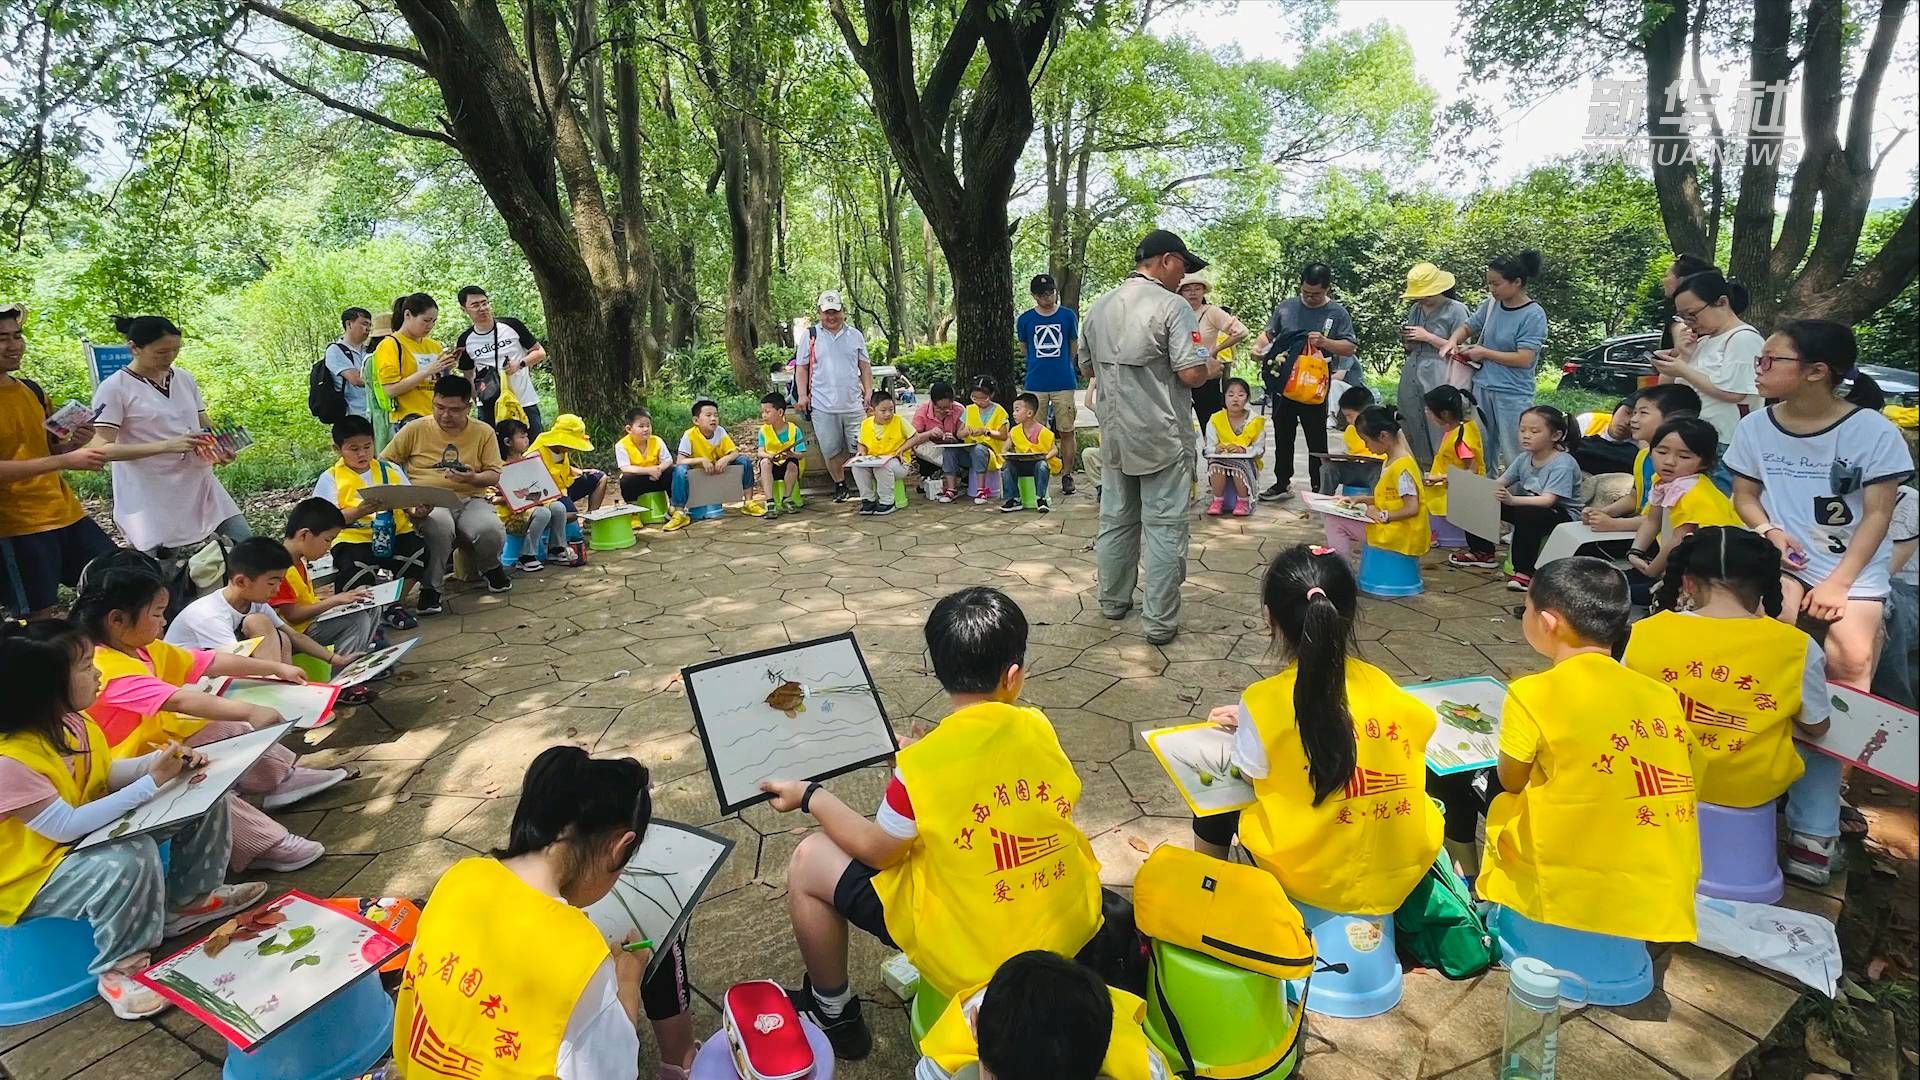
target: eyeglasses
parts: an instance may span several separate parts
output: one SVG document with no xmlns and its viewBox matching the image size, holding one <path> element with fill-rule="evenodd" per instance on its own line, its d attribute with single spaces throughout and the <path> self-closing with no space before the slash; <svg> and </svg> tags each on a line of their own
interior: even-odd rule
<svg viewBox="0 0 1920 1080">
<path fill-rule="evenodd" d="M 1795 356 L 1763 354 L 1756 355 L 1755 362 L 1755 368 L 1757 372 L 1768 372 L 1776 363 L 1787 362 L 1807 362 L 1802 358 Z"/>
<path fill-rule="evenodd" d="M 1676 316 L 1683 321 L 1690 324 L 1695 322 L 1703 311 L 1705 311 L 1709 305 L 1703 305 L 1690 311 L 1682 311 L 1678 309 L 1676 304 Z"/>
</svg>

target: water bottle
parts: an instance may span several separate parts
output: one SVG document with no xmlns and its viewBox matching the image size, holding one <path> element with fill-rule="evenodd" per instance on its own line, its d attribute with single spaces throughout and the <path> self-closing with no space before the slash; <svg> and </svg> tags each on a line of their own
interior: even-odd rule
<svg viewBox="0 0 1920 1080">
<path fill-rule="evenodd" d="M 1554 1080 L 1561 992 L 1563 979 L 1579 980 L 1569 973 L 1555 970 L 1543 961 L 1528 957 L 1518 957 L 1510 966 L 1510 990 L 1505 1019 L 1504 1044 L 1500 1080 Z"/>
</svg>

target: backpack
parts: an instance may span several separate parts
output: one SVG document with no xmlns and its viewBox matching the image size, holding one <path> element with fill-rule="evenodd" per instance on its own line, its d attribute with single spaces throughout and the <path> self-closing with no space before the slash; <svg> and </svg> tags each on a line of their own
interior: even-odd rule
<svg viewBox="0 0 1920 1080">
<path fill-rule="evenodd" d="M 1301 916 L 1274 875 L 1258 867 L 1226 861 L 1188 849 L 1163 844 L 1146 859 L 1136 877 L 1133 892 L 1136 926 L 1147 937 L 1202 953 L 1228 965 L 1283 980 L 1305 979 L 1315 967 L 1315 948 Z"/>
<path fill-rule="evenodd" d="M 1498 944 L 1475 909 L 1470 890 L 1455 871 L 1444 849 L 1393 916 L 1398 947 L 1423 967 L 1431 967 L 1451 979 L 1469 978 L 1485 971 L 1498 959 Z"/>
<path fill-rule="evenodd" d="M 310 413 L 318 421 L 329 426 L 342 420 L 350 413 L 342 384 L 344 380 L 335 376 L 327 364 L 327 356 L 323 355 L 309 370 L 307 404 Z M 328 346 L 329 354 L 335 346 Z"/>
</svg>

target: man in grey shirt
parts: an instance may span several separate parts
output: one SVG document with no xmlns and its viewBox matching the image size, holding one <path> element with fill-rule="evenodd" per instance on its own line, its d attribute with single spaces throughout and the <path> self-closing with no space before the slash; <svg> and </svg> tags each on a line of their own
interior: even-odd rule
<svg viewBox="0 0 1920 1080">
<path fill-rule="evenodd" d="M 1121 619 L 1131 610 L 1144 546 L 1145 574 L 1142 620 L 1147 640 L 1164 645 L 1176 635 L 1189 541 L 1189 491 L 1194 469 L 1190 418 L 1193 387 L 1220 376 L 1222 366 L 1203 342 L 1193 310 L 1176 292 L 1183 276 L 1202 270 L 1208 263 L 1189 253 L 1179 235 L 1154 229 L 1137 245 L 1135 270 L 1122 283 L 1095 301 L 1082 319 L 1080 363 L 1083 373 L 1098 377 L 1102 445 L 1100 522 L 1096 545 L 1101 611 L 1108 619 Z"/>
<path fill-rule="evenodd" d="M 365 308 L 353 307 L 345 310 L 341 316 L 343 334 L 326 348 L 325 359 L 327 369 L 337 382 L 345 400 L 349 414 L 365 417 L 369 415 L 368 393 L 363 370 L 368 350 L 367 345 L 372 323 L 370 314 Z"/>
</svg>

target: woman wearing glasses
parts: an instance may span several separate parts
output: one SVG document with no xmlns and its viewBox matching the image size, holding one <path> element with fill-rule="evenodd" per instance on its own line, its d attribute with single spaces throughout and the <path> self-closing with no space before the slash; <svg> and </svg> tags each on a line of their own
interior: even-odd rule
<svg viewBox="0 0 1920 1080">
<path fill-rule="evenodd" d="M 1687 335 L 1676 335 L 1676 347 L 1655 352 L 1653 362 L 1663 382 L 1686 382 L 1701 396 L 1700 418 L 1716 427 L 1722 464 L 1715 467 L 1711 477 L 1723 492 L 1731 493 L 1732 480 L 1723 461 L 1740 420 L 1759 405 L 1753 364 L 1763 345 L 1763 334 L 1739 318 L 1748 306 L 1749 292 L 1738 280 L 1725 277 L 1718 270 L 1708 269 L 1684 278 L 1672 297 L 1677 319 L 1691 331 L 1691 344 L 1684 343 Z"/>
</svg>

